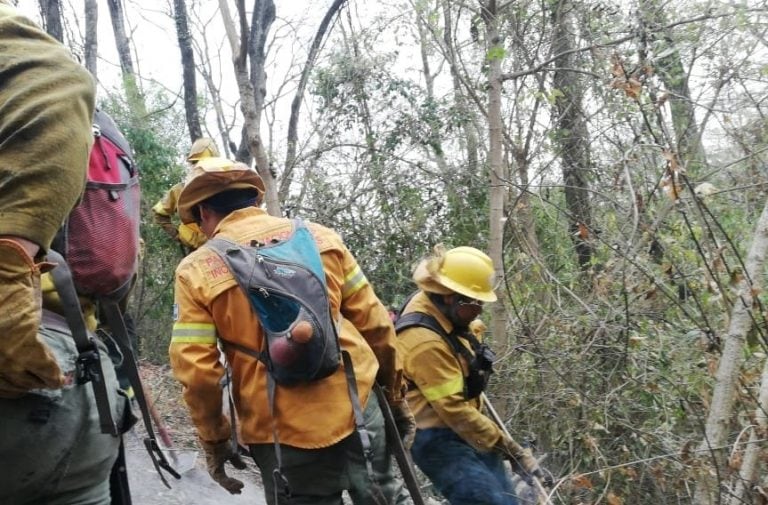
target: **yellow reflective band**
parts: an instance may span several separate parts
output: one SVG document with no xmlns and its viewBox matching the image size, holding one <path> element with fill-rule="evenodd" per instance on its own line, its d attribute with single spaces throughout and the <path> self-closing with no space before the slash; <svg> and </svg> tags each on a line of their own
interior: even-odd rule
<svg viewBox="0 0 768 505">
<path fill-rule="evenodd" d="M 204 337 L 186 336 L 188 337 L 180 336 L 172 336 L 171 340 L 171 344 L 203 344 L 216 345 L 216 337 Z"/>
<path fill-rule="evenodd" d="M 210 323 L 175 323 L 173 329 L 171 343 L 174 344 L 184 343 L 191 344 L 211 344 L 215 345 L 217 341 L 216 336 L 216 329 L 214 325 Z"/>
<path fill-rule="evenodd" d="M 342 296 L 345 298 L 350 296 L 369 283 L 359 266 L 355 266 L 357 267 L 345 277 L 345 282 L 342 288 Z"/>
<path fill-rule="evenodd" d="M 454 394 L 463 392 L 463 376 L 457 375 L 456 377 L 448 382 L 429 388 L 419 388 L 427 401 L 435 401 L 449 396 Z"/>
</svg>

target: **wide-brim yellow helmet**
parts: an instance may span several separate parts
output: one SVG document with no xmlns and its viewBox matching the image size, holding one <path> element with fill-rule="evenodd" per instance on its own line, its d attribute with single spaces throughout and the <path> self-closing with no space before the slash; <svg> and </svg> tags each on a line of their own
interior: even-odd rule
<svg viewBox="0 0 768 505">
<path fill-rule="evenodd" d="M 219 157 L 219 151 L 213 139 L 207 137 L 203 137 L 196 140 L 191 147 L 186 161 L 193 163 L 204 158 Z"/>
<path fill-rule="evenodd" d="M 462 246 L 443 252 L 441 248 L 436 248 L 436 254 L 420 263 L 414 271 L 413 279 L 419 288 L 427 292 L 442 294 L 458 293 L 469 298 L 485 302 L 493 302 L 498 300 L 493 288 L 494 267 L 491 258 L 481 251 L 472 247 Z"/>
<path fill-rule="evenodd" d="M 227 190 L 252 188 L 258 190 L 260 200 L 265 192 L 265 186 L 263 180 L 255 170 L 244 164 L 225 158 L 215 157 L 201 159 L 192 169 L 183 189 L 179 196 L 178 211 L 181 221 L 186 224 L 196 222 L 193 210 L 195 206 L 214 195 Z"/>
</svg>

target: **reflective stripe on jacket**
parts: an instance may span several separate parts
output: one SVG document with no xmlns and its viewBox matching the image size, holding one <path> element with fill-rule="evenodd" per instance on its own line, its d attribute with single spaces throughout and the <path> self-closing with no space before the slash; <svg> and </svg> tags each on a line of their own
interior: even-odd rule
<svg viewBox="0 0 768 505">
<path fill-rule="evenodd" d="M 406 398 L 420 429 L 435 428 L 450 428 L 465 441 L 476 449 L 486 451 L 494 446 L 502 434 L 493 421 L 481 412 L 481 399 L 464 400 L 464 377 L 468 372 L 468 365 L 463 357 L 457 355 L 442 336 L 425 327 L 413 327 L 403 331 L 398 335 L 397 350 L 402 361 L 404 378 L 416 386 L 408 391 Z M 452 331 L 453 325 L 435 306 L 424 292 L 419 292 L 408 304 L 402 313 L 419 312 L 433 316 L 447 332 Z M 469 343 L 462 339 L 458 340 L 472 352 Z"/>
<path fill-rule="evenodd" d="M 218 338 L 257 351 L 263 349 L 263 336 L 259 322 L 252 311 L 248 300 L 223 262 L 212 250 L 202 247 L 185 258 L 176 270 L 175 299 L 177 312 L 170 348 L 170 357 L 175 376 L 184 386 L 184 397 L 202 439 L 209 441 L 224 440 L 230 435 L 228 421 L 222 413 L 221 380 L 225 371 L 219 360 Z M 400 391 L 400 373 L 396 362 L 394 330 L 385 308 L 379 300 L 354 259 L 335 231 L 310 222 L 309 227 L 318 245 L 325 270 L 330 302 L 335 319 L 342 313 L 340 344 L 351 355 L 361 401 L 364 406 L 378 372 L 379 380 L 388 391 Z M 300 448 L 317 448 L 330 446 L 351 433 L 354 429 L 352 409 L 344 371 L 341 366 L 336 373 L 319 381 L 287 388 L 278 386 L 275 397 L 276 419 L 280 442 Z M 266 366 L 253 357 L 229 347 L 225 354 L 232 368 L 233 395 L 238 415 L 241 441 L 247 444 L 272 442 L 272 424 L 267 397 Z M 220 222 L 215 234 L 246 244 L 253 240 L 264 243 L 287 236 L 291 229 L 290 220 L 270 216 L 263 210 L 253 207 L 235 211 Z"/>
</svg>

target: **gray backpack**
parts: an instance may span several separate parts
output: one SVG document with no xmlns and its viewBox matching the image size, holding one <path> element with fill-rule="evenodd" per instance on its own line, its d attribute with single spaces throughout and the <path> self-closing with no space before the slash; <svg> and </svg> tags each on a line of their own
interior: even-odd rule
<svg viewBox="0 0 768 505">
<path fill-rule="evenodd" d="M 284 240 L 264 244 L 254 241 L 248 246 L 242 246 L 226 239 L 216 238 L 206 244 L 222 258 L 247 296 L 264 330 L 266 345 L 255 354 L 253 350 L 249 351 L 264 363 L 277 384 L 286 386 L 318 380 L 333 374 L 340 365 L 340 349 L 337 330 L 331 315 L 323 266 L 317 246 L 311 234 L 301 219 L 294 219 L 291 235 Z M 245 350 L 240 346 L 228 342 L 224 344 Z"/>
<path fill-rule="evenodd" d="M 207 241 L 204 247 L 209 247 L 221 257 L 246 295 L 264 330 L 265 344 L 260 352 L 219 338 L 225 348 L 232 348 L 261 360 L 269 371 L 267 379 L 269 410 L 273 420 L 275 415 L 274 404 L 276 385 L 287 386 L 319 380 L 333 374 L 343 364 L 357 432 L 361 441 L 365 463 L 370 479 L 375 482 L 372 463 L 371 438 L 366 428 L 350 354 L 341 350 L 337 327 L 332 317 L 322 261 L 316 244 L 310 232 L 301 219 L 293 219 L 293 228 L 288 238 L 265 244 L 254 241 L 248 246 L 242 246 L 229 240 L 218 238 Z M 272 474 L 276 504 L 281 493 L 290 497 L 290 486 L 282 471 L 282 458 L 277 429 L 273 423 L 274 445 L 278 469 Z M 235 417 L 232 421 L 232 439 L 236 440 Z"/>
</svg>

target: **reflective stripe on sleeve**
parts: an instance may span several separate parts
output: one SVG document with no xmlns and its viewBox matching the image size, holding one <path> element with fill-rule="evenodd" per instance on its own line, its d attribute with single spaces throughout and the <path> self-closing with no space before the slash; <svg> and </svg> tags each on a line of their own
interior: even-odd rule
<svg viewBox="0 0 768 505">
<path fill-rule="evenodd" d="M 172 344 L 210 344 L 215 345 L 217 341 L 216 336 L 216 329 L 214 325 L 210 323 L 174 323 L 171 341 Z"/>
<path fill-rule="evenodd" d="M 454 378 L 446 383 L 427 388 L 419 388 L 427 401 L 435 401 L 463 391 L 464 383 L 463 375 L 458 375 Z"/>
<path fill-rule="evenodd" d="M 353 271 L 346 275 L 344 284 L 342 288 L 342 296 L 345 298 L 350 296 L 365 286 L 369 282 L 358 265 Z"/>
</svg>

